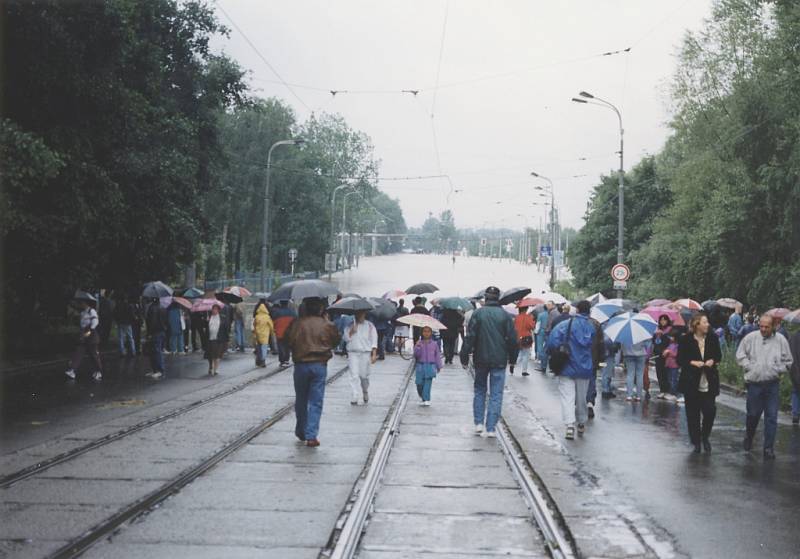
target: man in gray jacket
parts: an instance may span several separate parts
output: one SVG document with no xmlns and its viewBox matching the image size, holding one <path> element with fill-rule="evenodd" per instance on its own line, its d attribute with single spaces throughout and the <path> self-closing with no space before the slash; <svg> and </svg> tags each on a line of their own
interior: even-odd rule
<svg viewBox="0 0 800 559">
<path fill-rule="evenodd" d="M 764 459 L 774 459 L 774 445 L 777 429 L 777 420 L 779 404 L 779 392 L 780 376 L 789 370 L 793 361 L 790 350 L 789 344 L 784 336 L 775 335 L 772 318 L 763 314 L 759 321 L 759 330 L 747 334 L 741 341 L 736 353 L 737 362 L 745 369 L 744 378 L 747 390 L 746 416 L 746 434 L 743 444 L 745 451 L 751 451 L 754 436 L 762 413 L 764 414 Z"/>
</svg>

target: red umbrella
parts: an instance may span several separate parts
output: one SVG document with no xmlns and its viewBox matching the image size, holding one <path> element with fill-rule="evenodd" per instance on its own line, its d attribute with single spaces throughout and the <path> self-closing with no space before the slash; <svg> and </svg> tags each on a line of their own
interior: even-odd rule
<svg viewBox="0 0 800 559">
<path fill-rule="evenodd" d="M 418 327 L 423 327 L 427 326 L 435 330 L 447 330 L 446 326 L 434 318 L 423 314 L 413 313 L 399 318 L 398 317 L 397 322 Z"/>
<path fill-rule="evenodd" d="M 216 299 L 210 299 L 206 298 L 195 301 L 191 308 L 191 312 L 208 312 L 213 308 L 211 307 L 217 306 L 221 308 L 225 306 L 224 303 Z"/>
<path fill-rule="evenodd" d="M 657 298 L 649 301 L 644 305 L 647 307 L 661 307 L 666 306 L 671 304 L 673 302 L 670 300 L 661 298 Z"/>
<path fill-rule="evenodd" d="M 547 302 L 539 298 L 533 297 L 527 297 L 517 302 L 517 307 L 528 307 L 545 304 Z"/>
<path fill-rule="evenodd" d="M 173 302 L 176 303 L 189 310 L 191 310 L 193 305 L 192 304 L 188 299 L 181 297 L 173 297 Z"/>
<path fill-rule="evenodd" d="M 787 308 L 772 308 L 766 312 L 767 315 L 776 318 L 782 319 L 788 315 L 793 311 Z"/>
<path fill-rule="evenodd" d="M 679 299 L 675 300 L 673 304 L 686 309 L 699 311 L 703 310 L 701 304 L 694 300 L 688 298 Z"/>
<path fill-rule="evenodd" d="M 681 326 L 685 325 L 685 321 L 679 312 L 672 308 L 660 306 L 649 306 L 641 311 L 641 312 L 650 316 L 657 322 L 662 315 L 667 315 L 675 326 Z"/>
<path fill-rule="evenodd" d="M 252 295 L 252 292 L 246 288 L 241 286 L 231 286 L 224 289 L 223 292 L 228 293 L 243 298 L 243 299 Z"/>
<path fill-rule="evenodd" d="M 404 291 L 397 289 L 393 289 L 383 294 L 381 298 L 388 299 L 398 299 L 409 295 Z"/>
</svg>

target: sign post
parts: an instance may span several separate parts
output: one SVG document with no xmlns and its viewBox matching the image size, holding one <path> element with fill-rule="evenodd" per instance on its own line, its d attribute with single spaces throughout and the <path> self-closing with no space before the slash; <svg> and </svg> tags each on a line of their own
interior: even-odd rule
<svg viewBox="0 0 800 559">
<path fill-rule="evenodd" d="M 295 264 L 298 252 L 296 249 L 292 248 L 293 249 L 289 249 L 288 254 L 291 266 L 291 275 L 294 276 L 294 274 Z"/>
<path fill-rule="evenodd" d="M 613 282 L 613 288 L 618 291 L 618 297 L 622 298 L 622 291 L 627 288 L 627 282 L 630 277 L 630 270 L 627 265 L 620 263 L 614 265 L 611 270 L 611 275 Z"/>
</svg>

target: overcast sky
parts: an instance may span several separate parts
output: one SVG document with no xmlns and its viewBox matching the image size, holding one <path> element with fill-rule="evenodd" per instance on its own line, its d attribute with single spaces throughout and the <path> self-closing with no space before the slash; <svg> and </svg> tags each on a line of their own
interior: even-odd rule
<svg viewBox="0 0 800 559">
<path fill-rule="evenodd" d="M 630 169 L 644 154 L 657 152 L 668 135 L 669 84 L 676 62 L 675 54 L 686 29 L 697 29 L 710 11 L 711 0 L 519 0 L 406 0 L 400 1 L 350 0 L 313 1 L 217 0 L 219 19 L 231 29 L 231 37 L 214 44 L 250 71 L 249 81 L 256 95 L 280 97 L 292 106 L 302 122 L 312 112 L 340 113 L 351 126 L 371 136 L 384 178 L 444 175 L 450 177 L 380 182 L 380 188 L 400 201 L 408 225 L 420 226 L 429 213 L 451 208 L 460 227 L 503 224 L 521 227 L 526 222 L 537 225 L 545 209 L 533 186 L 546 184 L 529 177 L 534 170 L 553 179 L 557 206 L 564 226 L 580 227 L 590 191 L 600 175 L 618 167 L 618 123 L 611 110 L 569 101 L 582 89 L 615 103 L 622 112 L 625 129 L 625 169 Z M 630 52 L 601 56 L 630 47 Z M 287 88 L 270 67 L 286 82 L 297 85 Z M 416 96 L 401 90 L 420 90 Z M 333 97 L 328 90 L 344 91 Z"/>
</svg>

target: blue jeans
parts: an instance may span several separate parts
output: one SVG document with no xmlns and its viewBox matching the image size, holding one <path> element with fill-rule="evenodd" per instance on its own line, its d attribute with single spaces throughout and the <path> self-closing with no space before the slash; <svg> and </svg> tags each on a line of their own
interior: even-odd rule
<svg viewBox="0 0 800 559">
<path fill-rule="evenodd" d="M 150 361 L 153 372 L 159 372 L 164 373 L 164 362 L 162 353 L 164 345 L 165 333 L 163 332 L 152 335 L 152 346 L 150 356 Z"/>
<path fill-rule="evenodd" d="M 475 367 L 473 413 L 475 425 L 482 425 L 486 416 L 486 430 L 493 433 L 501 415 L 505 373 L 505 368 L 491 369 L 487 367 Z M 489 390 L 488 412 L 486 403 L 487 383 Z"/>
<path fill-rule="evenodd" d="M 546 372 L 549 360 L 549 356 L 547 350 L 547 340 L 548 336 L 545 334 L 540 334 L 541 338 L 537 338 L 537 341 L 540 345 L 538 354 L 541 367 L 542 371 Z"/>
<path fill-rule="evenodd" d="M 171 331 L 169 339 L 169 352 L 179 352 L 183 350 L 183 334 L 181 331 L 175 332 Z"/>
<path fill-rule="evenodd" d="M 628 397 L 643 397 L 643 392 L 644 372 L 646 360 L 646 356 L 626 356 L 624 357 L 627 374 L 626 385 Z M 634 379 L 636 386 L 636 390 L 634 393 Z"/>
<path fill-rule="evenodd" d="M 234 321 L 234 329 L 235 343 L 238 349 L 244 349 L 245 345 L 244 326 L 244 321 L 238 319 Z"/>
<path fill-rule="evenodd" d="M 527 348 L 520 348 L 518 354 L 516 365 L 523 372 L 527 373 L 532 349 L 531 346 Z"/>
<path fill-rule="evenodd" d="M 750 383 L 746 385 L 747 390 L 746 411 L 748 418 L 748 423 L 752 422 L 752 429 L 755 430 L 762 414 L 764 415 L 764 449 L 773 449 L 777 430 L 777 422 L 779 403 L 779 381 L 776 381 L 758 384 Z"/>
<path fill-rule="evenodd" d="M 793 388 L 791 394 L 791 405 L 792 413 L 793 417 L 800 416 L 800 392 L 795 388 Z"/>
<path fill-rule="evenodd" d="M 588 380 L 588 385 L 586 395 L 586 403 L 590 403 L 595 404 L 597 392 L 596 387 L 596 370 L 594 373 Z"/>
<path fill-rule="evenodd" d="M 433 378 L 424 378 L 422 383 L 417 383 L 416 386 L 417 392 L 420 397 L 422 401 L 429 402 L 431 399 L 431 390 Z"/>
<path fill-rule="evenodd" d="M 269 353 L 270 348 L 269 344 L 259 344 L 258 348 L 259 350 L 259 355 L 261 362 L 265 362 L 267 357 Z"/>
<path fill-rule="evenodd" d="M 681 395 L 678 388 L 679 372 L 679 368 L 668 368 L 667 371 L 670 382 L 670 393 L 678 397 L 682 396 Z"/>
<path fill-rule="evenodd" d="M 306 441 L 318 438 L 319 429 L 322 411 L 327 373 L 327 363 L 315 362 L 310 363 L 296 363 L 294 367 L 294 384 L 296 396 L 295 406 L 296 418 L 295 434 L 299 438 Z"/>
<path fill-rule="evenodd" d="M 602 372 L 601 386 L 603 393 L 610 393 L 614 392 L 613 379 L 617 356 L 615 355 L 607 357 L 605 366 Z"/>
<path fill-rule="evenodd" d="M 127 342 L 129 342 L 130 352 L 132 356 L 136 356 L 136 348 L 135 341 L 133 337 L 133 332 L 132 325 L 128 324 L 118 324 L 119 350 L 121 355 L 125 355 L 126 351 Z"/>
</svg>

